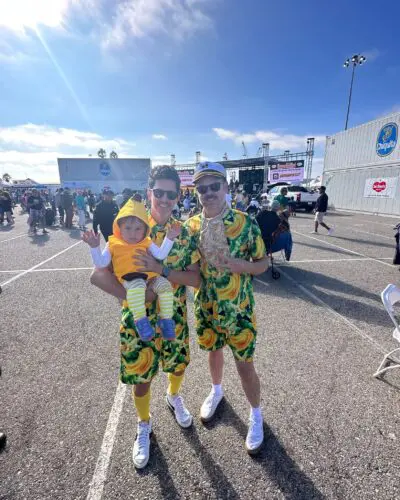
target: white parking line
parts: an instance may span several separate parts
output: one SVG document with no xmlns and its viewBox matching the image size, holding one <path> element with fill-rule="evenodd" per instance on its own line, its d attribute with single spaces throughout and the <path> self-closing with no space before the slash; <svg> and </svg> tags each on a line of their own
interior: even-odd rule
<svg viewBox="0 0 400 500">
<path fill-rule="evenodd" d="M 356 252 L 351 250 L 332 243 L 326 241 L 322 239 L 314 237 L 292 230 L 292 233 L 294 233 L 299 235 L 325 244 L 345 251 L 358 256 L 367 258 L 370 260 L 375 261 L 384 265 L 388 266 L 392 268 L 392 264 L 387 263 L 380 260 L 372 257 L 368 257 L 368 256 L 359 252 Z"/>
<path fill-rule="evenodd" d="M 36 269 L 30 272 L 34 273 L 41 272 L 48 272 L 69 271 L 89 270 L 93 270 L 95 268 L 91 267 L 78 267 L 74 268 L 54 268 Z M 3 273 L 13 273 L 13 274 L 17 273 L 21 273 L 29 270 L 25 270 L 21 269 L 22 270 L 0 270 L 0 274 Z"/>
<path fill-rule="evenodd" d="M 325 308 L 333 315 L 339 318 L 349 326 L 356 334 L 360 336 L 369 343 L 379 352 L 382 354 L 386 354 L 387 350 L 382 346 L 374 339 L 364 332 L 344 316 L 336 311 L 324 301 L 318 297 L 298 282 L 280 267 L 277 267 L 283 276 L 291 282 L 301 290 L 305 294 L 309 297 L 315 302 Z M 268 284 L 257 278 L 253 279 L 263 285 L 267 286 Z"/>
<path fill-rule="evenodd" d="M 340 223 L 339 229 L 347 230 L 361 233 L 375 236 L 379 238 L 382 238 L 387 239 L 392 241 L 394 240 L 394 236 L 390 237 L 391 236 L 383 235 L 378 233 L 366 231 L 358 229 L 356 229 L 356 227 L 363 226 L 363 224 L 356 224 L 353 226 L 349 226 L 341 224 Z M 301 228 L 308 228 L 311 226 L 307 225 L 299 224 L 297 225 L 296 223 L 296 229 Z M 353 241 L 357 242 L 357 239 Z"/>
<path fill-rule="evenodd" d="M 23 276 L 29 273 L 34 271 L 34 270 L 55 258 L 71 249 L 76 246 L 82 243 L 82 241 L 78 241 L 70 246 L 38 264 L 37 264 L 29 269 L 21 272 L 15 276 L 14 276 L 7 281 L 4 282 L 0 284 L 1 288 L 9 284 Z"/>
<path fill-rule="evenodd" d="M 0 240 L 0 243 L 4 243 L 10 241 L 20 238 L 24 236 L 27 236 L 28 234 L 26 231 L 25 233 L 21 233 L 17 235 L 12 238 L 6 239 L 4 240 Z"/>
<path fill-rule="evenodd" d="M 102 496 L 105 480 L 106 482 L 108 468 L 115 439 L 120 415 L 122 411 L 127 385 L 123 384 L 119 381 L 117 388 L 113 405 L 111 409 L 104 436 L 99 456 L 96 465 L 92 480 L 90 484 L 87 500 L 100 500 Z"/>
<path fill-rule="evenodd" d="M 374 258 L 366 257 L 361 257 L 359 258 L 354 257 L 350 258 L 328 259 L 321 259 L 299 260 L 290 260 L 288 264 L 289 265 L 293 263 L 310 263 L 329 262 L 334 262 L 355 261 L 364 261 L 375 260 Z M 391 257 L 387 257 L 389 258 L 383 258 L 380 260 L 390 260 L 394 259 Z"/>
</svg>

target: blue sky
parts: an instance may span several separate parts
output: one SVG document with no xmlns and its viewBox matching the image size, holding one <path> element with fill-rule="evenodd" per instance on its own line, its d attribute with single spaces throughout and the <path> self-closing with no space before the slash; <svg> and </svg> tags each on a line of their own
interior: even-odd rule
<svg viewBox="0 0 400 500">
<path fill-rule="evenodd" d="M 152 157 L 154 164 L 168 162 L 174 152 L 178 163 L 193 161 L 196 150 L 200 150 L 205 158 L 219 160 L 226 151 L 230 158 L 241 157 L 243 139 L 251 156 L 263 141 L 271 143 L 272 152 L 304 151 L 307 136 L 317 137 L 315 175 L 322 171 L 325 136 L 341 130 L 344 124 L 351 72 L 342 66 L 345 59 L 358 52 L 367 56 L 366 65 L 357 68 L 350 125 L 356 125 L 400 109 L 400 37 L 398 27 L 400 5 L 393 1 L 387 8 L 369 0 L 323 2 L 315 0 L 246 0 L 34 0 L 15 0 L 0 3 L 0 65 L 1 69 L 0 116 L 0 174 L 8 172 L 15 178 L 31 177 L 41 181 L 58 181 L 56 156 L 84 156 L 95 153 L 102 145 L 108 152 L 114 149 L 122 156 Z"/>
</svg>

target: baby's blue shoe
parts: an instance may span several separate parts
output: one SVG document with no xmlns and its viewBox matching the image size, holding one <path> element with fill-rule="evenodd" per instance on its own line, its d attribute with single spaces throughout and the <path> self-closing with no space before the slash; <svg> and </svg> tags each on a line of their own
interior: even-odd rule
<svg viewBox="0 0 400 500">
<path fill-rule="evenodd" d="M 175 323 L 173 319 L 160 319 L 158 323 L 160 328 L 161 328 L 163 338 L 166 340 L 175 340 L 176 337 L 175 332 Z"/>
<path fill-rule="evenodd" d="M 154 331 L 151 325 L 147 316 L 135 321 L 135 323 L 140 339 L 147 342 L 151 340 L 152 339 L 154 335 Z"/>
</svg>

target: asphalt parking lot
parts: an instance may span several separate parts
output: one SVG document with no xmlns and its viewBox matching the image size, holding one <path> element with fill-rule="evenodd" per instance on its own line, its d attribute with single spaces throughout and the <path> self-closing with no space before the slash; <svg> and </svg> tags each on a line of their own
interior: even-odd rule
<svg viewBox="0 0 400 500">
<path fill-rule="evenodd" d="M 336 213 L 327 216 L 327 223 L 335 226 L 335 236 L 309 234 L 313 228 L 312 215 L 302 214 L 291 220 L 294 243 L 292 263 L 280 265 L 281 280 L 273 281 L 269 272 L 254 280 L 259 330 L 255 363 L 262 381 L 262 399 L 266 436 L 265 444 L 258 458 L 249 457 L 244 448 L 248 410 L 229 351 L 225 353 L 226 364 L 224 376 L 225 398 L 214 421 L 205 427 L 198 417 L 200 407 L 210 388 L 206 356 L 196 345 L 190 304 L 192 359 L 181 394 L 195 418 L 191 429 L 179 429 L 165 403 L 166 378 L 161 372 L 153 384 L 151 410 L 155 424 L 149 467 L 137 473 L 132 465 L 131 452 L 136 430 L 136 422 L 128 388 L 118 384 L 118 302 L 90 285 L 91 261 L 87 248 L 81 243 L 79 231 L 50 228 L 50 235 L 27 236 L 26 216 L 17 215 L 15 228 L 0 227 L 1 336 L 0 427 L 8 435 L 8 446 L 0 456 L 0 500 L 11 499 L 172 499 L 400 499 L 400 415 L 400 370 L 389 373 L 382 381 L 372 377 L 384 353 L 397 346 L 391 336 L 393 327 L 381 304 L 380 293 L 388 283 L 399 283 L 400 273 L 391 263 L 394 253 L 393 218 Z"/>
</svg>

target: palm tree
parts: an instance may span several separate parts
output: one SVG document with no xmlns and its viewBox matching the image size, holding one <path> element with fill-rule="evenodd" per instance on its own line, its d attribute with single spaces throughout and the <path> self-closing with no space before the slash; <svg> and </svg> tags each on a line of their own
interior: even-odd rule
<svg viewBox="0 0 400 500">
<path fill-rule="evenodd" d="M 2 176 L 3 181 L 8 182 L 12 181 L 11 180 L 11 176 L 7 173 L 4 173 Z"/>
<path fill-rule="evenodd" d="M 118 158 L 118 154 L 114 151 L 113 150 L 110 154 L 110 158 L 114 159 Z"/>
<path fill-rule="evenodd" d="M 106 151 L 102 148 L 100 148 L 97 153 L 97 154 L 99 157 L 104 159 L 106 156 Z"/>
</svg>

